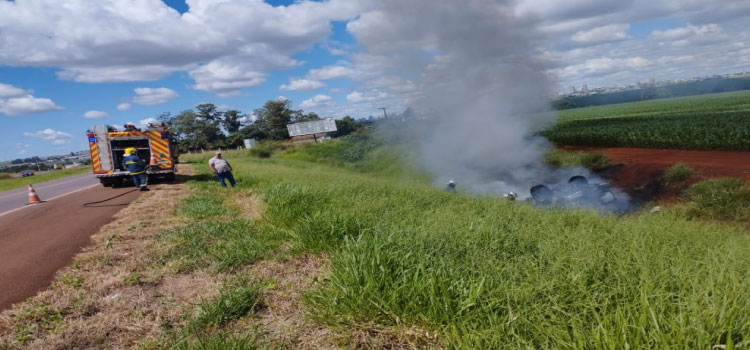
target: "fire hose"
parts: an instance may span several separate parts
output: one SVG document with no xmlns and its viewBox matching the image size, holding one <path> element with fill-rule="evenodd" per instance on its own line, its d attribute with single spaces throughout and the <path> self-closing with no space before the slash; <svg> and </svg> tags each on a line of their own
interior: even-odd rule
<svg viewBox="0 0 750 350">
<path fill-rule="evenodd" d="M 138 191 L 138 189 L 132 189 L 132 190 L 125 192 L 109 198 L 99 201 L 85 203 L 81 206 L 84 207 L 101 207 L 118 206 L 122 206 L 130 204 L 130 202 L 126 203 L 119 204 L 97 205 L 94 204 L 98 204 L 103 203 L 120 197 L 133 192 Z"/>
</svg>

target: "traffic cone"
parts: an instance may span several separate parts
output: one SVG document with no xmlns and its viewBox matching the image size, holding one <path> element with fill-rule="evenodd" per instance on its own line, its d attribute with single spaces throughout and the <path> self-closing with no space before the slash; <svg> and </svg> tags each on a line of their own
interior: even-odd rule
<svg viewBox="0 0 750 350">
<path fill-rule="evenodd" d="M 29 184 L 28 187 L 28 192 L 29 200 L 28 204 L 36 204 L 44 202 L 39 198 L 39 197 L 33 188 L 31 184 Z"/>
<path fill-rule="evenodd" d="M 150 159 L 150 164 L 148 165 L 154 166 L 158 166 L 157 161 L 153 152 L 152 151 Z"/>
</svg>

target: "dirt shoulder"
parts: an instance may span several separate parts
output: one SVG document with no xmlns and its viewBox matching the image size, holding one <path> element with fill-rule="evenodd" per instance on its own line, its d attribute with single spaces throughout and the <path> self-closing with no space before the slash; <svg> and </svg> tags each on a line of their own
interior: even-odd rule
<svg viewBox="0 0 750 350">
<path fill-rule="evenodd" d="M 302 297 L 306 291 L 324 281 L 329 273 L 328 255 L 290 254 L 285 244 L 276 248 L 263 258 L 230 271 L 220 272 L 205 266 L 185 271 L 179 268 L 169 259 L 175 248 L 170 238 L 172 233 L 203 224 L 178 214 L 178 206 L 185 198 L 205 192 L 177 181 L 179 183 L 152 185 L 152 191 L 143 194 L 114 216 L 113 220 L 91 237 L 92 243 L 73 258 L 73 263 L 57 272 L 50 287 L 25 301 L 0 313 L 0 350 L 37 349 L 160 349 L 180 343 L 185 348 L 193 348 L 196 339 L 189 326 L 206 314 L 206 305 L 219 305 L 219 312 L 233 312 L 220 306 L 234 299 L 221 299 L 232 293 L 227 286 L 242 280 L 262 285 L 256 306 L 242 313 L 228 315 L 216 324 L 211 324 L 198 331 L 199 336 L 215 337 L 223 342 L 216 348 L 225 348 L 234 340 L 262 348 L 315 349 L 336 349 L 342 335 L 309 319 Z M 262 221 L 263 203 L 250 190 L 230 194 L 224 205 L 230 207 L 234 217 L 250 222 Z M 194 174 L 192 167 L 181 165 L 180 173 L 183 180 Z M 213 217 L 212 222 L 232 221 L 232 217 Z"/>
<path fill-rule="evenodd" d="M 151 187 L 152 191 L 145 193 L 115 215 L 112 221 L 91 237 L 92 243 L 74 258 L 71 265 L 58 271 L 51 286 L 28 300 L 0 313 L 0 349 L 95 349 L 130 348 L 141 342 L 154 338 L 171 324 L 179 323 L 186 310 L 192 308 L 195 302 L 214 293 L 220 277 L 194 273 L 190 275 L 176 275 L 157 263 L 160 248 L 156 239 L 160 233 L 180 225 L 180 218 L 174 214 L 174 209 L 179 201 L 191 192 L 184 184 L 158 184 Z M 180 166 L 182 177 L 192 174 L 192 167 Z"/>
</svg>

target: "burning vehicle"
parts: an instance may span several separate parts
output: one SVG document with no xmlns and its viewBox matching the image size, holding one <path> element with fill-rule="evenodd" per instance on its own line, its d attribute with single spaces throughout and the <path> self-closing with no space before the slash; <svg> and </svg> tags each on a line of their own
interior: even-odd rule
<svg viewBox="0 0 750 350">
<path fill-rule="evenodd" d="M 537 204 L 545 206 L 559 206 L 572 207 L 595 208 L 603 208 L 615 202 L 616 197 L 611 187 L 607 184 L 598 184 L 590 183 L 585 176 L 577 175 L 570 178 L 567 183 L 559 184 L 551 187 L 541 184 L 531 187 L 530 192 L 533 199 Z"/>
</svg>

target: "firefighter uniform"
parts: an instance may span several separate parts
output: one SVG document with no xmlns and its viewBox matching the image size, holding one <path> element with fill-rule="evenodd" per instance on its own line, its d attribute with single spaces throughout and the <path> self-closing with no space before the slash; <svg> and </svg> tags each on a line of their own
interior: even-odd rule
<svg viewBox="0 0 750 350">
<path fill-rule="evenodd" d="M 145 172 L 145 164 L 143 160 L 137 156 L 133 149 L 132 153 L 126 154 L 122 162 L 124 168 L 127 169 L 132 178 L 132 180 L 136 188 L 140 189 L 142 191 L 147 191 L 147 176 Z"/>
</svg>

